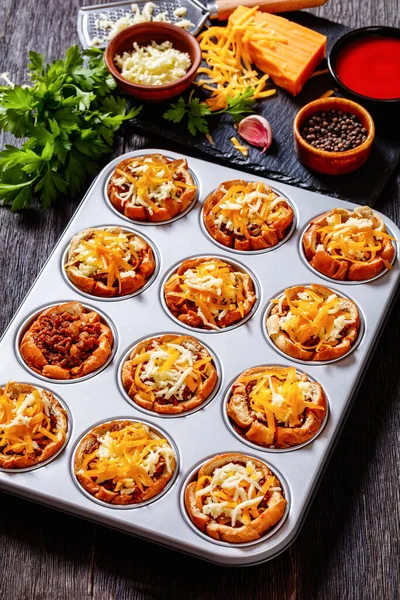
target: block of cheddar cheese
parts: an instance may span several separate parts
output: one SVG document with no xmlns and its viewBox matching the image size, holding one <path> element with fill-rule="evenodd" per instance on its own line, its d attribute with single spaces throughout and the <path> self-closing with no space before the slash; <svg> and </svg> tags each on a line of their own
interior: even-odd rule
<svg viewBox="0 0 400 600">
<path fill-rule="evenodd" d="M 242 43 L 246 49 L 253 64 L 260 70 L 269 75 L 276 85 L 285 89 L 295 95 L 299 93 L 305 83 L 325 56 L 326 48 L 326 36 L 279 16 L 258 11 L 252 12 L 247 8 L 239 6 L 228 20 L 234 28 L 237 23 L 243 32 Z M 245 14 L 249 12 L 247 20 Z"/>
</svg>

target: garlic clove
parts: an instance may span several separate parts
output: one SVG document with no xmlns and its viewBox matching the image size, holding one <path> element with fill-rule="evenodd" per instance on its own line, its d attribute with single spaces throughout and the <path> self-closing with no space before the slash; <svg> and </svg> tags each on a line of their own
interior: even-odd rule
<svg viewBox="0 0 400 600">
<path fill-rule="evenodd" d="M 255 146 L 263 148 L 262 152 L 264 153 L 272 144 L 273 136 L 271 125 L 264 117 L 257 115 L 250 115 L 242 120 L 239 125 L 238 132 L 241 137 L 249 143 Z"/>
</svg>

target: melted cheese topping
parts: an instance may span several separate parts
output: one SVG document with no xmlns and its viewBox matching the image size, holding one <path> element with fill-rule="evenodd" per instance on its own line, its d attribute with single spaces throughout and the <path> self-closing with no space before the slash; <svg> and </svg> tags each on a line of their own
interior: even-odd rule
<svg viewBox="0 0 400 600">
<path fill-rule="evenodd" d="M 222 522 L 227 523 L 233 527 L 237 524 L 246 525 L 260 516 L 259 506 L 267 492 L 280 491 L 279 483 L 275 477 L 271 476 L 264 480 L 264 474 L 261 470 L 256 468 L 255 464 L 249 460 L 245 466 L 231 462 L 215 470 L 212 476 L 203 476 L 198 479 L 196 487 L 196 506 L 202 513 Z"/>
<path fill-rule="evenodd" d="M 272 435 L 276 429 L 276 422 L 288 427 L 295 427 L 301 425 L 304 412 L 307 408 L 319 409 L 325 411 L 324 407 L 313 402 L 314 394 L 311 382 L 301 381 L 301 375 L 297 373 L 296 368 L 289 368 L 278 370 L 271 368 L 255 374 L 241 376 L 239 380 L 247 385 L 253 383 L 254 385 L 249 395 L 250 405 L 256 416 L 266 422 Z"/>
<path fill-rule="evenodd" d="M 382 239 L 388 239 L 393 240 L 394 238 L 382 230 L 377 228 L 372 210 L 369 210 L 368 218 L 364 217 L 352 216 L 348 218 L 340 213 L 335 213 L 327 217 L 327 224 L 317 229 L 320 241 L 319 249 L 323 249 L 328 252 L 333 259 L 337 260 L 341 260 L 345 259 L 350 262 L 363 264 L 372 262 L 379 254 L 383 249 Z M 385 264 L 387 268 L 391 268 L 391 264 Z"/>
<path fill-rule="evenodd" d="M 343 331 L 347 326 L 353 324 L 354 320 L 349 310 L 347 301 L 333 293 L 326 298 L 318 294 L 315 289 L 307 288 L 304 292 L 294 293 L 290 288 L 285 290 L 285 294 L 279 299 L 274 299 L 273 302 L 279 305 L 279 310 L 282 315 L 279 320 L 280 329 L 286 332 L 294 344 L 302 349 L 318 351 L 338 344 Z M 283 310 L 282 304 L 285 300 L 289 308 L 287 312 Z"/>
<path fill-rule="evenodd" d="M 44 392 L 36 389 L 29 393 L 21 393 L 16 399 L 12 398 L 9 392 L 10 382 L 0 397 L 0 451 L 4 454 L 11 454 L 26 455 L 35 457 L 35 451 L 51 442 L 56 442 L 66 437 L 62 422 L 53 408 L 49 399 Z M 55 427 L 51 425 L 50 417 L 52 412 L 57 418 Z"/>
<path fill-rule="evenodd" d="M 175 49 L 170 41 L 166 41 L 160 44 L 152 41 L 151 45 L 141 47 L 135 41 L 133 45 L 133 50 L 114 57 L 115 64 L 121 69 L 121 75 L 126 79 L 136 84 L 158 86 L 172 83 L 182 78 L 192 65 L 189 54 Z"/>
<path fill-rule="evenodd" d="M 138 487 L 141 492 L 153 485 L 157 480 L 157 469 L 160 465 L 160 460 L 169 474 L 174 470 L 176 454 L 165 438 L 154 438 L 149 427 L 145 424 L 132 422 L 121 429 L 107 432 L 96 440 L 101 443 L 98 448 L 85 455 L 80 469 L 77 474 L 90 478 L 99 484 L 111 480 L 115 485 L 114 491 L 123 494 L 132 494 Z"/>
<path fill-rule="evenodd" d="M 229 188 L 212 210 L 215 225 L 220 229 L 223 224 L 230 231 L 247 239 L 251 237 L 248 228 L 253 225 L 259 226 L 262 231 L 270 231 L 276 221 L 287 215 L 288 209 L 288 205 L 285 199 L 279 196 L 267 186 L 261 182 L 256 183 L 250 182 L 246 184 L 234 185 Z"/>
<path fill-rule="evenodd" d="M 140 258 L 139 253 L 146 248 L 147 244 L 139 237 L 134 234 L 121 231 L 120 232 L 104 229 L 97 229 L 92 231 L 89 235 L 82 238 L 74 251 L 74 257 L 65 265 L 66 269 L 71 266 L 77 267 L 81 274 L 87 277 L 92 277 L 95 275 L 103 275 L 107 280 L 106 286 L 111 289 L 117 281 L 120 290 L 122 277 L 128 274 L 134 277 L 136 273 L 134 269 L 140 265 Z"/>
<path fill-rule="evenodd" d="M 196 395 L 204 380 L 207 376 L 207 369 L 199 370 L 213 360 L 208 354 L 205 349 L 201 350 L 195 346 L 190 338 L 182 336 L 168 342 L 160 343 L 154 339 L 152 350 L 144 351 L 137 355 L 130 361 L 135 370 L 135 382 L 140 390 L 139 395 L 144 398 L 153 401 L 158 397 L 169 401 L 172 397 L 180 401 L 184 401 Z M 191 393 L 183 397 L 185 390 Z"/>
<path fill-rule="evenodd" d="M 142 206 L 148 209 L 149 212 L 152 216 L 159 208 L 163 206 L 166 199 L 170 198 L 177 201 L 185 189 L 196 189 L 195 185 L 188 184 L 179 180 L 179 176 L 183 174 L 182 165 L 179 161 L 174 161 L 170 163 L 164 163 L 155 156 L 153 157 L 140 157 L 135 159 L 122 169 L 117 167 L 115 173 L 112 178 L 112 183 L 123 190 L 119 190 L 116 194 L 124 206 Z"/>
<path fill-rule="evenodd" d="M 246 276 L 242 273 L 233 271 L 232 266 L 218 259 L 206 259 L 195 267 L 187 270 L 179 277 L 181 292 L 169 292 L 170 295 L 193 302 L 197 308 L 197 313 L 205 325 L 213 329 L 220 329 L 218 322 L 231 310 L 239 309 L 242 319 L 244 315 L 244 303 L 246 299 L 246 292 L 243 285 L 243 281 Z"/>
<path fill-rule="evenodd" d="M 248 46 L 250 37 L 253 32 L 264 38 L 264 43 L 271 45 L 281 39 L 271 29 L 256 27 L 251 25 L 258 6 L 247 11 L 235 22 L 230 17 L 227 27 L 211 27 L 206 30 L 198 37 L 203 56 L 208 66 L 198 69 L 198 74 L 203 74 L 208 77 L 199 79 L 196 84 L 212 92 L 211 97 L 206 101 L 212 112 L 227 107 L 228 98 L 243 93 L 249 86 L 255 89 L 253 99 L 259 99 L 276 94 L 276 89 L 265 90 L 270 75 L 265 74 L 260 77 L 257 71 L 253 68 Z"/>
</svg>

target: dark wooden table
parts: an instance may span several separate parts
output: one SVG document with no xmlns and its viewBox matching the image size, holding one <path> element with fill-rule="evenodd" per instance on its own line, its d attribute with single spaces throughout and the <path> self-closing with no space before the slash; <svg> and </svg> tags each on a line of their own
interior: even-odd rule
<svg viewBox="0 0 400 600">
<path fill-rule="evenodd" d="M 398 301 L 382 337 L 301 533 L 291 548 L 274 560 L 256 567 L 228 569 L 214 566 L 11 496 L 0 493 L 0 594 L 7 600 L 94 598 L 101 600 L 196 599 L 335 600 L 395 600 L 400 597 L 399 560 L 399 468 L 400 378 L 399 359 L 400 305 Z M 73 213 L 78 202 L 63 202 L 45 213 L 35 209 L 13 216 L 6 208 L 0 209 L 0 279 L 2 291 L 0 333 L 4 330 Z M 46 53 L 55 59 L 77 40 L 75 25 L 80 0 L 26 0 L 19 2 L 0 0 L 0 72 L 9 71 L 11 79 L 22 82 L 25 76 L 27 47 Z M 400 8 L 398 0 L 331 0 L 316 13 L 351 26 L 377 24 L 400 25 Z M 398 173 L 388 185 L 376 208 L 400 224 L 400 178 Z M 137 148 L 150 141 L 128 132 L 115 153 Z M 0 137 L 0 148 L 8 140 Z"/>
</svg>

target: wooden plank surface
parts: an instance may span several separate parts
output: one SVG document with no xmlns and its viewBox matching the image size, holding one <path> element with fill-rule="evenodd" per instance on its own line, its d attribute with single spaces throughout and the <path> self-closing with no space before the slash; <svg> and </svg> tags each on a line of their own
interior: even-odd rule
<svg viewBox="0 0 400 600">
<path fill-rule="evenodd" d="M 398 333 L 400 329 L 400 302 L 397 303 L 389 324 L 383 332 L 378 348 L 299 537 L 288 551 L 269 563 L 245 569 L 216 567 L 5 494 L 0 494 L 0 593 L 7 600 L 51 600 L 93 598 L 100 600 L 206 599 L 257 600 L 395 600 L 400 597 L 399 558 L 400 459 L 398 429 L 400 418 L 400 381 Z M 19 215 L 11 215 L 8 209 L 0 208 L 0 279 L 2 286 L 0 333 L 4 330 L 75 209 L 77 202 L 69 201 L 45 213 L 35 209 Z M 19 3 L 9 0 L 0 0 L 0 72 L 8 71 L 12 79 L 22 82 L 25 76 L 27 47 L 46 53 L 55 59 L 76 41 L 76 17 L 79 1 L 29 0 Z M 314 13 L 353 26 L 376 24 L 400 25 L 400 8 L 398 0 L 332 0 Z M 400 178 L 398 174 L 390 182 L 376 207 L 400 225 Z M 151 142 L 127 130 L 115 154 L 134 149 Z M 9 140 L 0 136 L 0 147 Z"/>
</svg>

